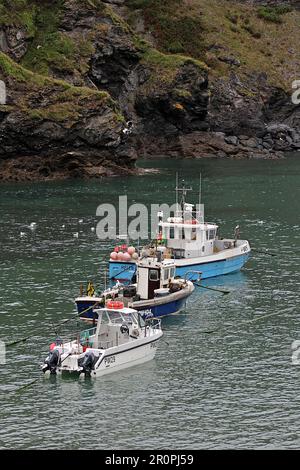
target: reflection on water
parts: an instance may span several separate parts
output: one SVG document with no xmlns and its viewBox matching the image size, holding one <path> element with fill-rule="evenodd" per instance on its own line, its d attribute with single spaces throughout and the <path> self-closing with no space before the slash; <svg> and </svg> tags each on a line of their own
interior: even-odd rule
<svg viewBox="0 0 300 470">
<path fill-rule="evenodd" d="M 1 245 L 0 264 L 1 338 L 8 342 L 30 336 L 27 341 L 9 349 L 5 366 L 1 365 L 0 392 L 2 398 L 0 440 L 0 448 L 66 448 L 71 449 L 116 448 L 158 448 L 299 448 L 299 367 L 293 366 L 291 360 L 291 342 L 299 338 L 299 244 L 300 226 L 297 217 L 299 210 L 299 163 L 295 157 L 283 162 L 233 162 L 211 161 L 175 162 L 182 176 L 196 188 L 201 170 L 203 178 L 203 195 L 207 218 L 221 224 L 221 235 L 231 235 L 236 224 L 241 225 L 241 237 L 249 239 L 256 248 L 276 252 L 276 257 L 253 253 L 243 272 L 203 281 L 203 285 L 231 291 L 226 295 L 197 287 L 183 313 L 163 320 L 165 336 L 158 349 L 156 359 L 146 364 L 95 380 L 53 377 L 49 380 L 40 375 L 39 365 L 47 354 L 49 345 L 55 336 L 53 325 L 75 314 L 73 299 L 78 294 L 80 284 L 92 280 L 100 290 L 103 286 L 108 254 L 114 245 L 113 241 L 99 241 L 91 230 L 97 224 L 96 207 L 103 202 L 117 203 L 119 194 L 128 194 L 128 200 L 144 203 L 174 203 L 175 168 L 172 162 L 163 160 L 143 162 L 148 167 L 156 165 L 161 171 L 157 174 L 90 182 L 65 182 L 28 185 L 2 185 L 0 189 Z M 76 322 L 70 321 L 64 328 L 64 333 L 77 328 Z M 35 384 L 16 393 L 15 389 L 38 378 Z M 35 232 L 27 228 L 32 221 L 38 223 Z M 26 237 L 19 237 L 22 230 Z"/>
</svg>

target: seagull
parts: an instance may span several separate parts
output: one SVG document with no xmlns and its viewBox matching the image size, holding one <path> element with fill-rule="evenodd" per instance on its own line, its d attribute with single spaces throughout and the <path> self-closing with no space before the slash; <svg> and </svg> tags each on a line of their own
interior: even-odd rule
<svg viewBox="0 0 300 470">
<path fill-rule="evenodd" d="M 76 238 L 78 238 L 79 235 L 78 232 L 74 232 L 76 233 L 73 233 L 73 237 Z"/>
<path fill-rule="evenodd" d="M 79 221 L 78 221 L 80 224 L 83 223 L 83 219 L 79 219 Z"/>
<path fill-rule="evenodd" d="M 60 227 L 64 229 L 65 227 L 64 223 L 63 225 Z"/>
<path fill-rule="evenodd" d="M 20 232 L 20 237 L 22 238 L 26 236 L 26 233 L 24 232 Z"/>
<path fill-rule="evenodd" d="M 34 222 L 32 222 L 29 227 L 30 227 L 31 230 L 34 230 L 36 227 L 38 225 Z"/>
</svg>

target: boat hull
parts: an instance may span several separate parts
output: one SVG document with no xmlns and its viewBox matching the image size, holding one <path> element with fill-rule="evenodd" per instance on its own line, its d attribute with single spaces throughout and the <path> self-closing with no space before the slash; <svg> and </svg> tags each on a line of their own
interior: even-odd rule
<svg viewBox="0 0 300 470">
<path fill-rule="evenodd" d="M 194 289 L 193 283 L 188 283 L 188 286 L 180 291 L 167 295 L 169 296 L 142 301 L 144 300 L 132 302 L 130 306 L 139 312 L 142 317 L 150 317 L 159 318 L 177 313 L 185 307 L 185 303 L 187 299 L 192 293 Z M 99 302 L 99 298 L 85 296 L 87 297 L 79 297 L 75 299 L 78 313 L 82 319 L 93 320 L 94 316 L 93 311 L 94 307 L 98 308 Z"/>
<path fill-rule="evenodd" d="M 221 256 L 213 255 L 209 259 L 200 257 L 181 260 L 175 260 L 176 270 L 176 276 L 184 277 L 189 271 L 201 271 L 201 279 L 205 279 L 233 273 L 241 270 L 247 261 L 250 255 L 250 248 L 249 251 L 238 253 L 234 253 Z M 133 262 L 127 262 L 109 261 L 109 273 L 110 279 L 125 282 L 131 281 L 136 269 L 136 264 Z M 188 279 L 195 280 L 197 279 L 197 273 L 188 273 Z"/>
<path fill-rule="evenodd" d="M 91 372 L 91 377 L 98 377 L 123 370 L 149 361 L 154 359 L 159 341 L 163 334 L 162 332 L 161 332 L 149 337 L 138 339 L 132 344 L 130 348 L 126 347 L 122 348 L 122 349 L 118 347 L 107 349 L 104 354 Z M 58 368 L 56 373 L 64 375 L 74 374 L 74 371 L 62 368 Z M 84 373 L 79 376 L 84 378 Z M 93 349 L 89 349 L 86 351 L 93 351 Z"/>
<path fill-rule="evenodd" d="M 135 302 L 132 303 L 132 308 L 133 308 L 140 312 L 143 317 L 149 316 L 159 318 L 177 313 L 184 308 L 188 295 L 183 298 L 179 299 L 163 304 L 155 305 L 148 305 L 147 303 L 137 302 L 141 305 L 139 305 Z M 97 302 L 97 301 L 90 297 L 90 300 L 84 299 L 85 300 L 76 299 L 75 301 L 80 318 L 88 320 L 93 320 L 94 317 L 93 312 L 93 308 Z"/>
</svg>

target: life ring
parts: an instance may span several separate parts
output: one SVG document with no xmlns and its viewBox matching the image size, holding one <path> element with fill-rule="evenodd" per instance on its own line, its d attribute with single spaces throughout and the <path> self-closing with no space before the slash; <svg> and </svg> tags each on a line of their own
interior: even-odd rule
<svg viewBox="0 0 300 470">
<path fill-rule="evenodd" d="M 124 307 L 124 303 L 120 301 L 117 301 L 109 300 L 106 305 L 107 308 L 110 309 L 123 309 Z"/>
</svg>

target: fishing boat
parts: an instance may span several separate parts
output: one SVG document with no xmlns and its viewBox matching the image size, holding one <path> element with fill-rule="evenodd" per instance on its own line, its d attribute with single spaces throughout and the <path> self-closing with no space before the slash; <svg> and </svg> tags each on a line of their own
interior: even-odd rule
<svg viewBox="0 0 300 470">
<path fill-rule="evenodd" d="M 175 264 L 173 259 L 160 261 L 155 257 L 146 257 L 138 260 L 137 265 L 137 282 L 130 285 L 126 285 L 122 284 L 118 281 L 112 288 L 107 289 L 99 296 L 95 295 L 89 284 L 87 291 L 89 295 L 77 297 L 75 301 L 79 315 L 84 319 L 93 319 L 93 310 L 110 302 L 120 302 L 127 307 L 135 309 L 143 316 L 162 317 L 180 312 L 184 308 L 187 298 L 191 295 L 195 288 L 192 281 L 182 278 L 175 278 Z"/>
<path fill-rule="evenodd" d="M 251 250 L 249 241 L 240 239 L 240 228 L 238 224 L 234 230 L 234 238 L 221 238 L 218 233 L 219 228 L 217 224 L 204 221 L 204 207 L 198 204 L 198 211 L 195 205 L 186 203 L 187 192 L 193 190 L 184 186 L 180 188 L 176 185 L 176 211 L 173 217 L 168 217 L 165 221 L 163 211 L 158 212 L 158 229 L 157 238 L 149 245 L 137 251 L 134 247 L 129 247 L 125 253 L 118 245 L 111 254 L 109 264 L 109 274 L 110 280 L 115 281 L 127 282 L 133 280 L 137 267 L 137 262 L 140 256 L 150 256 L 154 254 L 162 259 L 173 259 L 176 267 L 176 275 L 183 277 L 190 271 L 201 272 L 201 279 L 219 276 L 239 271 L 245 264 L 249 257 Z M 180 203 L 178 203 L 178 192 L 182 193 Z M 195 280 L 197 276 L 196 272 L 190 279 Z"/>
<path fill-rule="evenodd" d="M 72 374 L 94 377 L 101 376 L 143 363 L 154 358 L 159 340 L 163 335 L 160 319 L 148 319 L 144 321 L 136 310 L 124 307 L 120 308 L 113 307 L 94 310 L 94 315 L 97 315 L 97 324 L 92 328 L 84 330 L 64 342 L 60 338 L 50 345 L 50 352 L 42 366 L 42 370 L 46 375 L 61 374 Z"/>
</svg>

